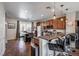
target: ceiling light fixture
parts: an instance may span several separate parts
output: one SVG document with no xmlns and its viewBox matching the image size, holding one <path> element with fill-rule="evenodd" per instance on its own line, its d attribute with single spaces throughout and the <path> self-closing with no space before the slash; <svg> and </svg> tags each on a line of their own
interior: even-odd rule
<svg viewBox="0 0 79 59">
<path fill-rule="evenodd" d="M 67 11 L 68 11 L 68 8 L 64 9 Z"/>
<path fill-rule="evenodd" d="M 55 16 L 54 14 L 53 19 L 56 19 L 56 15 Z"/>
<path fill-rule="evenodd" d="M 65 5 L 60 5 L 61 9 L 62 9 L 63 9 L 63 6 Z M 65 19 L 62 18 L 59 20 L 63 21 Z M 63 10 L 61 12 L 62 15 Z"/>
<path fill-rule="evenodd" d="M 68 10 L 68 8 L 65 9 L 66 13 L 65 11 L 65 16 L 67 16 Z M 66 17 L 66 22 L 67 24 L 68 20 Z"/>
<path fill-rule="evenodd" d="M 46 9 L 51 9 L 51 7 L 49 6 L 47 6 Z"/>
<path fill-rule="evenodd" d="M 41 18 L 42 17 L 45 15 L 41 14 Z"/>
<path fill-rule="evenodd" d="M 65 16 L 66 16 L 68 12 L 67 13 L 68 9 L 68 8 L 65 9 L 66 13 L 65 11 Z"/>
<path fill-rule="evenodd" d="M 54 3 L 54 12 L 53 19 L 56 19 L 55 10 L 55 1 Z"/>
</svg>

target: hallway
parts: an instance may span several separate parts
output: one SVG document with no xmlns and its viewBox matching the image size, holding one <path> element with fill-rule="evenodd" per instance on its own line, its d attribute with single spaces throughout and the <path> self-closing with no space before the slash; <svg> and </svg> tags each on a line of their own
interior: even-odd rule
<svg viewBox="0 0 79 59">
<path fill-rule="evenodd" d="M 6 46 L 6 50 L 4 54 L 4 56 L 31 56 L 31 45 L 29 43 L 25 43 L 22 39 L 18 40 L 12 40 L 8 41 L 7 45 Z"/>
</svg>

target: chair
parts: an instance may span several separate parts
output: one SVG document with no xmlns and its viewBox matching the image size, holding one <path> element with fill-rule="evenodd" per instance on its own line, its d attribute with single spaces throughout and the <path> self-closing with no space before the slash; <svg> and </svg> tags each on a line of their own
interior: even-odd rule
<svg viewBox="0 0 79 59">
<path fill-rule="evenodd" d="M 71 49 L 71 35 L 69 34 L 68 33 L 65 37 L 65 52 L 69 53 L 69 52 L 73 51 Z"/>
<path fill-rule="evenodd" d="M 55 52 L 53 53 L 55 57 L 56 46 L 57 48 L 56 44 L 48 43 L 49 50 L 53 50 Z"/>
<path fill-rule="evenodd" d="M 68 34 L 65 36 L 65 40 L 66 46 L 70 45 L 71 36 Z"/>
<path fill-rule="evenodd" d="M 28 39 L 29 37 L 28 42 L 32 42 L 31 41 L 33 37 L 33 33 L 29 33 Z"/>
<path fill-rule="evenodd" d="M 51 43 L 50 40 L 48 44 L 49 50 L 55 51 L 53 52 L 54 56 L 56 55 L 56 51 L 61 52 L 65 51 L 64 50 L 64 45 L 62 45 L 63 41 L 62 43 L 57 40 L 56 39 L 56 43 Z"/>
<path fill-rule="evenodd" d="M 64 42 L 65 42 L 63 37 L 63 39 L 59 38 L 58 39 L 57 41 L 56 39 L 56 44 L 60 45 L 63 51 L 64 51 Z"/>
<path fill-rule="evenodd" d="M 28 42 L 29 38 L 29 34 L 25 34 L 25 42 Z"/>
<path fill-rule="evenodd" d="M 72 52 L 75 52 L 76 44 L 78 47 L 77 42 L 79 42 L 78 39 L 78 35 L 75 33 L 70 34 L 71 36 L 71 46 L 70 47 L 72 48 Z"/>
</svg>

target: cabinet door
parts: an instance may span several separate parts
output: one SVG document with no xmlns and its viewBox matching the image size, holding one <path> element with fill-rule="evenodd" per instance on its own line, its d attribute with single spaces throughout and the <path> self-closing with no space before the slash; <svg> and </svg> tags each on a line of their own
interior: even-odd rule
<svg viewBox="0 0 79 59">
<path fill-rule="evenodd" d="M 66 17 L 63 17 L 64 21 L 63 19 L 63 29 L 66 29 Z"/>
<path fill-rule="evenodd" d="M 63 23 L 63 27 L 61 28 L 65 29 L 66 27 L 66 21 L 64 19 Z"/>
<path fill-rule="evenodd" d="M 49 26 L 49 21 L 47 21 L 47 26 Z"/>
<path fill-rule="evenodd" d="M 58 29 L 65 29 L 66 25 L 65 20 L 61 21 L 62 20 L 58 20 Z"/>
<path fill-rule="evenodd" d="M 63 17 L 62 25 L 62 29 L 65 29 L 66 27 L 66 17 Z"/>
<path fill-rule="evenodd" d="M 59 20 L 58 21 L 58 29 L 63 29 L 63 21 Z"/>
<path fill-rule="evenodd" d="M 57 29 L 57 20 L 53 20 L 53 28 L 56 29 Z"/>
<path fill-rule="evenodd" d="M 54 20 L 50 20 L 49 23 L 50 27 L 52 25 L 52 21 Z"/>
</svg>

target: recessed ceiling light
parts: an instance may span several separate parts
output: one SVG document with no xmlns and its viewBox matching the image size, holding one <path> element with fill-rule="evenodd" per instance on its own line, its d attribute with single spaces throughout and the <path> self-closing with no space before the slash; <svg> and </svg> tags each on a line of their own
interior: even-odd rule
<svg viewBox="0 0 79 59">
<path fill-rule="evenodd" d="M 62 7 L 65 5 L 60 5 Z"/>
<path fill-rule="evenodd" d="M 68 8 L 64 9 L 67 11 L 68 11 Z"/>
<path fill-rule="evenodd" d="M 51 7 L 49 6 L 47 6 L 46 9 L 51 9 Z"/>
<path fill-rule="evenodd" d="M 41 18 L 42 17 L 45 15 L 41 14 Z"/>
</svg>

